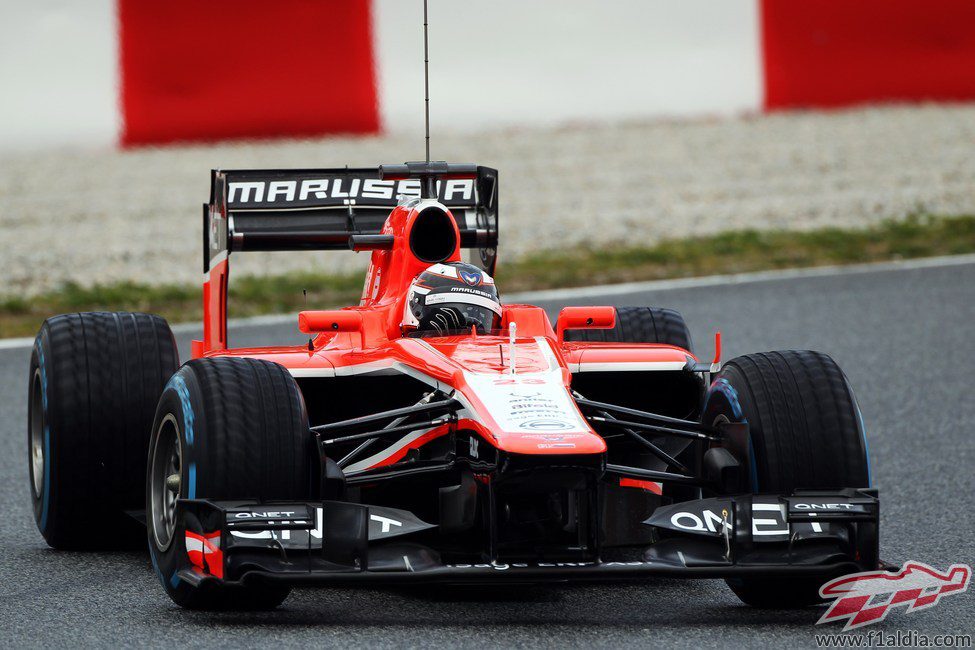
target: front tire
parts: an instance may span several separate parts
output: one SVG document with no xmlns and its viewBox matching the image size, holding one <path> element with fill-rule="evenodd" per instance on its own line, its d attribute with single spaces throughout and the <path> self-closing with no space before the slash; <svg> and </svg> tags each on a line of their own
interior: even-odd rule
<svg viewBox="0 0 975 650">
<path fill-rule="evenodd" d="M 797 489 L 829 489 L 870 487 L 870 475 L 867 447 L 860 411 L 847 379 L 833 359 L 823 353 L 808 351 L 783 351 L 744 355 L 729 361 L 713 382 L 706 396 L 702 421 L 710 425 L 723 420 L 748 423 L 753 454 L 748 460 L 750 492 L 790 494 Z M 818 587 L 831 576 L 810 578 L 738 578 L 726 581 L 742 602 L 761 608 L 795 608 L 820 603 Z"/>
<path fill-rule="evenodd" d="M 196 609 L 249 610 L 273 609 L 284 601 L 291 588 L 274 584 L 231 586 L 208 580 L 196 588 L 179 577 L 178 572 L 186 563 L 185 537 L 175 521 L 176 499 L 246 500 L 313 500 L 314 453 L 305 406 L 298 387 L 284 367 L 267 361 L 245 358 L 221 357 L 189 361 L 172 378 L 161 395 L 153 427 L 146 484 L 146 513 L 149 548 L 153 566 L 168 595 L 181 607 Z"/>
<path fill-rule="evenodd" d="M 146 459 L 155 406 L 163 387 L 178 366 L 178 354 L 171 330 L 164 319 L 147 313 L 70 313 L 46 319 L 35 340 L 30 364 L 28 414 L 28 443 L 30 486 L 36 523 L 47 544 L 58 549 L 106 550 L 141 547 L 143 533 L 138 522 L 125 513 L 143 508 Z"/>
</svg>

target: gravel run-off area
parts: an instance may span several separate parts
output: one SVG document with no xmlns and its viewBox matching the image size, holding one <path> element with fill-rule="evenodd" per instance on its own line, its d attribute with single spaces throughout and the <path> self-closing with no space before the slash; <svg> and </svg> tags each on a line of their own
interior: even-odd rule
<svg viewBox="0 0 975 650">
<path fill-rule="evenodd" d="M 600 246 L 653 244 L 656 240 L 745 228 L 813 229 L 825 226 L 859 227 L 921 211 L 940 214 L 975 213 L 975 104 L 877 107 L 833 112 L 793 112 L 712 121 L 599 123 L 467 133 L 433 132 L 432 151 L 434 158 L 496 166 L 501 172 L 501 258 L 529 256 L 534 250 L 580 244 Z M 0 294 L 32 295 L 70 281 L 85 285 L 129 279 L 149 283 L 196 282 L 200 280 L 201 204 L 208 197 L 210 168 L 369 166 L 419 159 L 423 140 L 412 132 L 379 136 L 145 148 L 122 151 L 51 151 L 0 158 Z M 342 271 L 365 267 L 367 256 L 335 253 L 235 255 L 234 274 L 269 274 L 301 269 Z"/>
</svg>

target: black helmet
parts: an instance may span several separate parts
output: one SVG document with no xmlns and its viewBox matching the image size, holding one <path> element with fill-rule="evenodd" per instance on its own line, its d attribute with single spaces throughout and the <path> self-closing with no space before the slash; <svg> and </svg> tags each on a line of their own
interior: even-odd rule
<svg viewBox="0 0 975 650">
<path fill-rule="evenodd" d="M 502 309 L 494 281 L 487 273 L 472 265 L 459 262 L 449 262 L 431 265 L 413 281 L 408 292 L 403 322 L 403 330 L 413 330 L 443 335 L 468 331 L 474 326 L 482 333 L 498 329 L 501 321 Z"/>
</svg>

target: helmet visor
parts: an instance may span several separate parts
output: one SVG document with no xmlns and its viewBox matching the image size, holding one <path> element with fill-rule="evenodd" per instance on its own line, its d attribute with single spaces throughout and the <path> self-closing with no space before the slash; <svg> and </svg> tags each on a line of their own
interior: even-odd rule
<svg viewBox="0 0 975 650">
<path fill-rule="evenodd" d="M 419 330 L 430 336 L 442 336 L 469 333 L 473 326 L 481 333 L 487 333 L 499 327 L 501 318 L 494 310 L 466 302 L 461 303 L 455 302 L 430 305 L 424 307 L 419 318 Z"/>
</svg>

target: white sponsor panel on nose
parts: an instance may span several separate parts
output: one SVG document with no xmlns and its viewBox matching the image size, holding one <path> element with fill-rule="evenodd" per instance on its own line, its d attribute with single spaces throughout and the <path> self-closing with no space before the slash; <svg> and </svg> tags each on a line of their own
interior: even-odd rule
<svg viewBox="0 0 975 650">
<path fill-rule="evenodd" d="M 556 370 L 543 373 L 530 373 L 513 375 L 465 373 L 465 380 L 491 416 L 502 430 L 508 432 L 545 434 L 554 432 L 565 433 L 586 433 L 590 430 L 579 414 L 562 381 L 561 371 Z"/>
</svg>

